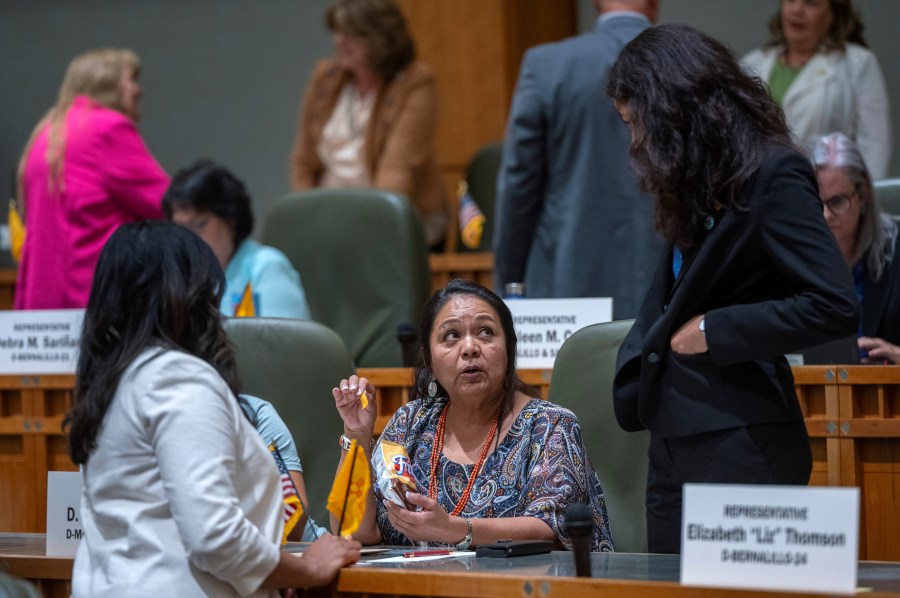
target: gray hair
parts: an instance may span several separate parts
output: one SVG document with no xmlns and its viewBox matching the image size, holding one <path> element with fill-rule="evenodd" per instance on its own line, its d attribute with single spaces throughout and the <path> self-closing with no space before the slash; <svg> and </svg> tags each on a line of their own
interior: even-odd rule
<svg viewBox="0 0 900 598">
<path fill-rule="evenodd" d="M 875 195 L 871 177 L 857 145 L 842 133 L 836 132 L 817 138 L 811 145 L 811 159 L 817 171 L 828 168 L 841 168 L 854 186 L 862 202 L 861 216 L 857 232 L 857 249 L 852 262 L 857 263 L 866 255 L 866 265 L 870 278 L 875 281 L 879 280 L 892 258 L 898 230 L 896 222 L 884 213 Z"/>
</svg>

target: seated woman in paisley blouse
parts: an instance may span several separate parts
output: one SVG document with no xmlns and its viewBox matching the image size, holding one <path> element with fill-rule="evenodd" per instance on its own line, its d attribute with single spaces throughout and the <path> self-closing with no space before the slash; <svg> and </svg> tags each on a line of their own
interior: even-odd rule
<svg viewBox="0 0 900 598">
<path fill-rule="evenodd" d="M 393 441 L 405 447 L 411 459 L 411 471 L 419 492 L 405 495 L 413 510 L 405 509 L 386 499 L 374 483 L 364 521 L 353 537 L 365 544 L 407 544 L 425 542 L 454 545 L 462 549 L 503 539 L 552 539 L 558 548 L 573 548 L 564 528 L 564 509 L 574 501 L 588 504 L 594 519 L 592 551 L 613 551 L 602 489 L 585 450 L 577 419 L 570 410 L 533 396 L 537 393 L 518 378 L 515 371 L 516 339 L 512 317 L 504 302 L 491 291 L 473 282 L 454 280 L 430 297 L 419 332 L 423 342 L 411 400 L 395 413 L 378 441 Z M 370 451 L 376 415 L 375 388 L 368 379 L 351 376 L 332 391 L 344 424 L 344 436 Z M 364 390 L 369 400 L 364 409 L 359 396 Z"/>
</svg>

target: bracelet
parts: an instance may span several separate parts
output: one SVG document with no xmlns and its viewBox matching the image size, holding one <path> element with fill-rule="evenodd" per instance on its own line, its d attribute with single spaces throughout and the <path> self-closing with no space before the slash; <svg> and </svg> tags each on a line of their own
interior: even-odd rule
<svg viewBox="0 0 900 598">
<path fill-rule="evenodd" d="M 456 545 L 456 549 L 460 551 L 465 551 L 471 546 L 473 537 L 472 524 L 472 519 L 466 517 L 467 532 L 463 540 Z"/>
<path fill-rule="evenodd" d="M 345 451 L 349 451 L 351 447 L 352 440 L 342 433 L 339 438 L 339 445 L 341 449 Z M 369 444 L 369 448 L 370 452 L 373 450 L 376 443 L 376 441 L 373 437 Z"/>
</svg>

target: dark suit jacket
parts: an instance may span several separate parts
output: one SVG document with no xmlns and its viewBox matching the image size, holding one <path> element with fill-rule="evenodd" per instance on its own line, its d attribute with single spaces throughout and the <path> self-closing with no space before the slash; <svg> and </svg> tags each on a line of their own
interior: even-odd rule
<svg viewBox="0 0 900 598">
<path fill-rule="evenodd" d="M 615 319 L 633 318 L 650 284 L 651 275 L 662 244 L 653 229 L 652 200 L 639 192 L 629 162 L 630 133 L 604 91 L 606 74 L 624 46 L 648 26 L 647 19 L 625 13 L 600 21 L 593 32 L 530 49 L 523 59 L 509 117 L 498 184 L 493 242 L 495 287 L 500 292 L 508 282 L 526 282 L 526 295 L 533 298 L 611 296 Z"/>
<path fill-rule="evenodd" d="M 663 437 L 674 437 L 761 423 L 772 423 L 802 419 L 785 353 L 851 335 L 857 329 L 859 313 L 855 289 L 833 237 L 824 220 L 815 176 L 808 160 L 795 152 L 774 147 L 743 194 L 747 210 L 721 210 L 713 227 L 698 245 L 686 251 L 680 277 L 673 282 L 671 250 L 664 253 L 634 326 L 619 350 L 614 388 L 616 417 L 627 431 L 644 428 Z M 705 314 L 708 354 L 676 355 L 670 348 L 670 339 L 680 326 L 697 314 Z"/>
<path fill-rule="evenodd" d="M 875 283 L 867 278 L 863 284 L 863 294 L 861 303 L 862 313 L 862 333 L 866 336 L 881 338 L 895 345 L 900 345 L 900 242 L 895 241 L 893 258 L 884 271 L 880 280 Z"/>
</svg>

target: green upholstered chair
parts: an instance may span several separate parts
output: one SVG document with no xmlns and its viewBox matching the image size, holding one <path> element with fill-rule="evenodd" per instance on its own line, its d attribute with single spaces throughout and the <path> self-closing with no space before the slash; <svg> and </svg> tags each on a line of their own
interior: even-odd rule
<svg viewBox="0 0 900 598">
<path fill-rule="evenodd" d="M 349 349 L 357 367 L 398 367 L 404 365 L 401 344 L 397 337 L 398 325 L 406 323 L 417 329 L 421 313 L 430 291 L 430 279 L 427 248 L 419 216 L 404 197 L 378 189 L 319 189 L 291 194 L 278 201 L 266 215 L 262 241 L 283 251 L 300 274 L 313 319 L 336 331 Z"/>
<path fill-rule="evenodd" d="M 460 242 L 458 244 L 459 251 L 466 252 L 492 252 L 492 234 L 494 226 L 495 214 L 494 210 L 497 178 L 502 158 L 502 141 L 483 146 L 472 158 L 466 168 L 465 176 L 469 192 L 485 217 L 485 223 L 479 247 L 470 249 Z"/>
<path fill-rule="evenodd" d="M 900 178 L 894 178 L 890 179 L 885 179 L 874 182 L 874 186 L 875 196 L 882 208 L 884 212 L 893 216 L 900 216 Z"/>
<path fill-rule="evenodd" d="M 625 432 L 619 427 L 614 415 L 612 399 L 612 390 L 617 351 L 633 323 L 632 319 L 588 326 L 578 331 L 565 341 L 555 360 L 549 391 L 549 400 L 573 411 L 578 418 L 587 450 L 604 490 L 610 526 L 616 550 L 622 552 L 647 552 L 647 543 L 645 505 L 645 492 L 648 462 L 649 433 L 645 431 L 634 433 Z"/>
<path fill-rule="evenodd" d="M 41 598 L 42 594 L 36 587 L 27 581 L 15 578 L 0 572 L 0 597 L 7 598 Z"/>
<path fill-rule="evenodd" d="M 354 372 L 353 362 L 345 345 L 333 331 L 316 322 L 276 318 L 232 318 L 226 320 L 225 329 L 234 346 L 242 391 L 269 401 L 275 408 L 290 430 L 303 466 L 310 511 L 316 522 L 328 528 L 326 502 L 333 480 L 340 454 L 337 440 L 343 429 L 342 421 L 334 405 L 331 389 Z"/>
</svg>

